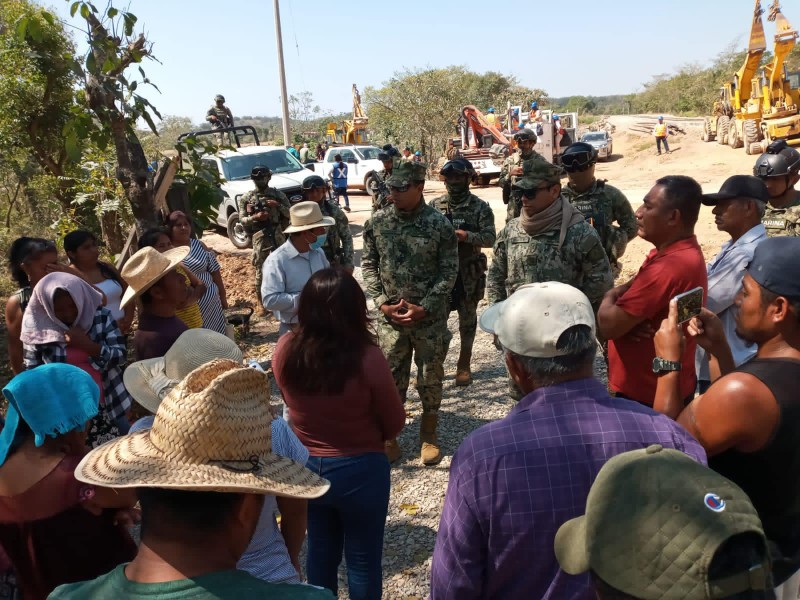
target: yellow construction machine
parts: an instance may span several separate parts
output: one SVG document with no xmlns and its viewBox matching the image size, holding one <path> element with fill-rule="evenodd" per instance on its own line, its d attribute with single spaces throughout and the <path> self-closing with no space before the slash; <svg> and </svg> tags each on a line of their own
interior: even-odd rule
<svg viewBox="0 0 800 600">
<path fill-rule="evenodd" d="M 353 118 L 339 123 L 328 123 L 326 133 L 326 139 L 331 144 L 364 144 L 368 143 L 367 127 L 368 123 L 368 119 L 364 112 L 361 102 L 361 97 L 356 84 L 352 84 L 353 108 Z"/>
<path fill-rule="evenodd" d="M 781 12 L 779 0 L 774 0 L 769 10 L 768 21 L 776 23 L 776 30 L 772 61 L 764 67 L 760 66 L 766 47 L 766 39 L 763 26 L 761 0 L 755 0 L 749 43 L 744 63 L 734 76 L 733 80 L 724 84 L 720 91 L 719 99 L 714 102 L 711 116 L 706 118 L 702 139 L 708 142 L 715 140 L 721 144 L 727 144 L 732 148 L 744 147 L 747 154 L 760 154 L 773 139 L 785 139 L 791 144 L 800 146 L 800 117 L 797 105 L 797 90 L 793 89 L 784 63 L 796 42 L 798 35 Z"/>
</svg>

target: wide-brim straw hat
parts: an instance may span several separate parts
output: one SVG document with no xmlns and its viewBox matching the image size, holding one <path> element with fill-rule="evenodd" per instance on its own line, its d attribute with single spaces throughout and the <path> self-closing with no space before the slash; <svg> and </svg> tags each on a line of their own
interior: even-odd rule
<svg viewBox="0 0 800 600">
<path fill-rule="evenodd" d="M 269 383 L 267 375 L 255 369 L 242 367 L 230 360 L 215 360 L 193 371 L 167 395 L 159 407 L 151 429 L 120 437 L 94 449 L 81 460 L 75 471 L 75 477 L 81 482 L 112 488 L 132 488 L 139 487 L 239 493 L 253 493 L 302 498 L 315 498 L 323 495 L 330 487 L 329 482 L 316 475 L 299 463 L 272 453 Z"/>
<path fill-rule="evenodd" d="M 201 328 L 194 328 L 186 331 L 179 336 L 164 356 L 135 362 L 126 367 L 123 375 L 124 385 L 134 400 L 150 412 L 155 414 L 164 397 L 193 370 L 216 359 L 229 359 L 241 365 L 243 360 L 242 352 L 235 342 L 228 337 L 212 330 Z"/>
<path fill-rule="evenodd" d="M 168 250 L 162 253 L 151 247 L 142 248 L 130 257 L 120 273 L 128 285 L 119 304 L 122 308 L 155 284 L 161 278 L 179 265 L 186 257 L 190 250 L 188 246 L 184 246 Z"/>
<path fill-rule="evenodd" d="M 329 227 L 335 225 L 335 221 L 332 217 L 323 216 L 319 204 L 312 201 L 302 201 L 291 207 L 290 212 L 291 226 L 284 230 L 284 233 L 290 233 L 302 231 L 319 227 Z"/>
</svg>

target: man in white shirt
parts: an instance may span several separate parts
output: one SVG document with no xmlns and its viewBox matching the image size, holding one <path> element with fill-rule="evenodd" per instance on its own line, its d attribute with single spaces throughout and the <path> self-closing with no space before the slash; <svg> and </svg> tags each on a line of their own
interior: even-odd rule
<svg viewBox="0 0 800 600">
<path fill-rule="evenodd" d="M 280 322 L 279 335 L 289 332 L 296 321 L 300 293 L 307 282 L 314 273 L 330 266 L 322 248 L 326 238 L 326 229 L 335 224 L 334 219 L 322 215 L 319 205 L 315 202 L 305 201 L 297 204 L 291 208 L 290 215 L 291 225 L 283 232 L 290 235 L 286 242 L 270 254 L 264 263 L 261 292 L 262 302 L 265 308 L 273 313 Z"/>
<path fill-rule="evenodd" d="M 737 175 L 726 179 L 718 194 L 704 194 L 702 201 L 703 205 L 712 206 L 717 228 L 729 234 L 732 238 L 723 245 L 719 254 L 707 265 L 708 281 L 708 296 L 705 303 L 706 307 L 718 316 L 722 322 L 727 340 L 730 345 L 736 367 L 750 359 L 756 352 L 757 346 L 742 339 L 735 330 L 735 311 L 734 300 L 741 287 L 746 268 L 752 259 L 757 245 L 767 237 L 765 229 L 761 222 L 769 196 L 763 181 L 753 176 Z M 712 379 L 709 369 L 709 361 L 704 350 L 698 346 L 695 361 L 700 393 L 705 393 Z"/>
</svg>

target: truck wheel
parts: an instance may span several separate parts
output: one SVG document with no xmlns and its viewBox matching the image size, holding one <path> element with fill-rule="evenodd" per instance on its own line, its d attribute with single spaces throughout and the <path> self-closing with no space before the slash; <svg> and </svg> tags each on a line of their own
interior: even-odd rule
<svg viewBox="0 0 800 600">
<path fill-rule="evenodd" d="M 729 122 L 728 137 L 728 145 L 733 149 L 741 147 L 741 141 L 740 139 L 737 120 L 732 120 Z"/>
<path fill-rule="evenodd" d="M 752 155 L 753 153 L 752 149 L 754 144 L 760 141 L 760 134 L 757 121 L 750 119 L 744 121 L 744 131 L 745 137 L 744 146 L 747 154 Z"/>
<path fill-rule="evenodd" d="M 227 219 L 227 232 L 229 239 L 234 246 L 239 249 L 246 249 L 251 247 L 252 243 L 251 237 L 245 230 L 239 220 L 239 216 L 237 212 L 232 212 Z"/>
<path fill-rule="evenodd" d="M 718 118 L 717 127 L 717 143 L 723 145 L 727 143 L 727 139 L 729 128 L 729 117 L 723 115 Z"/>
<path fill-rule="evenodd" d="M 378 194 L 378 187 L 379 185 L 376 174 L 372 174 L 368 176 L 368 177 L 365 183 L 365 188 L 368 194 L 374 197 Z"/>
</svg>

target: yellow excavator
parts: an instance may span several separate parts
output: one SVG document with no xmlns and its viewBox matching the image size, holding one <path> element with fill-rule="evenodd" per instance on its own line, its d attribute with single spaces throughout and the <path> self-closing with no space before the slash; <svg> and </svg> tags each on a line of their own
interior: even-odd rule
<svg viewBox="0 0 800 600">
<path fill-rule="evenodd" d="M 791 86 L 784 62 L 797 41 L 798 32 L 792 28 L 781 11 L 779 0 L 774 0 L 769 10 L 768 21 L 777 23 L 772 61 L 761 69 L 760 64 L 766 49 L 766 39 L 763 26 L 761 0 L 755 0 L 749 43 L 744 63 L 734 76 L 733 81 L 727 82 L 721 87 L 719 99 L 714 102 L 711 116 L 706 118 L 702 139 L 708 142 L 715 140 L 721 144 L 727 144 L 732 148 L 744 147 L 747 154 L 760 154 L 773 139 L 786 139 L 789 144 L 800 145 L 800 117 L 797 105 L 797 91 Z"/>
<path fill-rule="evenodd" d="M 361 96 L 356 84 L 352 84 L 353 108 L 353 118 L 339 123 L 328 123 L 326 133 L 326 139 L 331 144 L 364 144 L 368 143 L 367 127 L 368 123 L 368 119 L 363 109 L 361 102 Z"/>
</svg>

